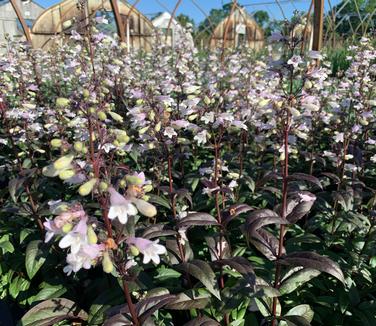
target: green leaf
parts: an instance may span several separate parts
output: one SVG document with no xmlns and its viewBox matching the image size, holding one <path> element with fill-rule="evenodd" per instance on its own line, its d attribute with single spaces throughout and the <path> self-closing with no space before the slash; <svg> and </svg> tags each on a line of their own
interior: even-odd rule
<svg viewBox="0 0 376 326">
<path fill-rule="evenodd" d="M 46 254 L 41 248 L 42 244 L 44 243 L 40 240 L 34 240 L 29 243 L 26 249 L 26 252 L 25 265 L 27 273 L 30 279 L 32 279 L 45 262 L 46 258 Z"/>
<path fill-rule="evenodd" d="M 95 299 L 93 303 L 90 307 L 88 321 L 88 325 L 92 326 L 97 325 L 102 325 L 105 319 L 105 312 L 112 306 L 123 303 L 122 293 L 119 287 L 114 288 L 110 288 L 103 292 Z"/>
<path fill-rule="evenodd" d="M 25 291 L 30 287 L 30 282 L 20 276 L 16 276 L 12 281 L 9 287 L 9 293 L 13 298 L 17 298 L 20 292 Z"/>
<path fill-rule="evenodd" d="M 311 322 L 313 319 L 314 313 L 312 309 L 309 305 L 305 304 L 301 304 L 301 305 L 296 306 L 291 309 L 286 313 L 284 317 L 289 316 L 299 316 L 303 317 L 309 322 Z"/>
<path fill-rule="evenodd" d="M 37 301 L 41 301 L 54 298 L 57 298 L 66 292 L 68 290 L 62 285 L 52 285 L 47 283 L 43 283 L 42 285 L 43 287 L 36 295 L 31 298 L 31 300 L 28 300 L 28 303 L 31 304 Z"/>
<path fill-rule="evenodd" d="M 164 207 L 168 209 L 171 209 L 170 204 L 168 200 L 160 196 L 155 195 L 153 194 L 148 194 L 149 198 L 149 202 L 152 203 L 157 204 Z"/>
<path fill-rule="evenodd" d="M 220 294 L 215 274 L 209 264 L 203 261 L 199 260 L 192 260 L 192 261 L 180 264 L 176 267 L 193 276 L 201 282 L 207 289 L 211 293 L 220 300 Z"/>
<path fill-rule="evenodd" d="M 66 320 L 70 320 L 72 319 L 86 321 L 88 317 L 86 311 L 79 309 L 73 301 L 63 298 L 57 299 L 52 299 L 44 301 L 38 304 L 29 310 L 22 318 L 18 324 L 18 326 L 51 326 L 61 321 Z"/>
<path fill-rule="evenodd" d="M 182 274 L 173 269 L 167 268 L 164 266 L 162 266 L 157 269 L 158 273 L 159 274 L 155 276 L 155 278 L 161 281 L 164 281 L 175 278 L 179 278 L 181 275 Z"/>
<path fill-rule="evenodd" d="M 14 248 L 13 244 L 9 241 L 9 234 L 4 234 L 0 239 L 0 247 L 2 250 L 3 254 L 8 253 L 6 252 L 12 253 L 14 252 Z"/>
<path fill-rule="evenodd" d="M 279 289 L 281 295 L 287 294 L 292 292 L 305 283 L 316 277 L 321 274 L 321 272 L 315 269 L 309 268 L 303 268 L 292 275 L 282 282 L 282 283 Z"/>
</svg>

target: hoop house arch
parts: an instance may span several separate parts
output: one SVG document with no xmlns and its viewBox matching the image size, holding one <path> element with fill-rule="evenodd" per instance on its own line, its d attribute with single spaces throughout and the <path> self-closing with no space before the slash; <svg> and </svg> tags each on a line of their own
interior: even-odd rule
<svg viewBox="0 0 376 326">
<path fill-rule="evenodd" d="M 76 0 L 66 0 L 49 8 L 41 14 L 35 22 L 32 29 L 33 47 L 47 49 L 53 44 L 52 40 L 54 35 L 63 34 L 69 36 L 73 30 L 84 34 L 90 19 L 104 14 L 110 23 L 106 26 L 99 24 L 96 26 L 105 33 L 117 34 L 118 30 L 116 18 L 116 13 L 112 6 L 111 1 L 107 0 L 89 0 L 81 3 Z M 121 20 L 119 25 L 123 28 L 125 41 L 128 44 L 129 48 L 150 50 L 152 42 L 152 32 L 154 27 L 151 23 L 144 15 L 134 8 L 121 1 L 117 1 L 117 8 Z"/>
<path fill-rule="evenodd" d="M 237 7 L 230 15 L 220 22 L 213 32 L 210 42 L 210 48 L 213 49 L 223 46 L 223 42 L 226 48 L 231 47 L 249 47 L 258 50 L 262 48 L 264 44 L 264 33 L 262 29 L 250 15 L 241 7 Z"/>
</svg>

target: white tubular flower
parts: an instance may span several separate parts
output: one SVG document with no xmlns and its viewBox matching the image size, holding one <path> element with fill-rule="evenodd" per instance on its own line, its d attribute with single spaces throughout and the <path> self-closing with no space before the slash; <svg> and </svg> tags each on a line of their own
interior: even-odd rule
<svg viewBox="0 0 376 326">
<path fill-rule="evenodd" d="M 143 255 L 143 264 L 146 264 L 152 261 L 156 264 L 160 264 L 160 258 L 159 256 L 167 253 L 167 252 L 166 248 L 162 245 L 158 244 L 159 240 L 153 241 L 147 239 L 141 238 L 133 237 L 128 239 L 127 243 L 130 245 L 134 245 Z"/>
<path fill-rule="evenodd" d="M 112 219 L 118 218 L 119 222 L 123 224 L 126 224 L 128 220 L 128 216 L 132 216 L 137 214 L 137 210 L 135 206 L 128 200 L 114 189 L 115 188 L 110 187 L 109 189 L 111 206 L 109 212 L 108 216 L 111 220 Z"/>
</svg>

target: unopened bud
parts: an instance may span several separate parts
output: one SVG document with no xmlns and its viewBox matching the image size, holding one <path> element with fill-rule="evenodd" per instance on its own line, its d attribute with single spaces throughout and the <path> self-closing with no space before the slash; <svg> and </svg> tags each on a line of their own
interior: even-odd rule
<svg viewBox="0 0 376 326">
<path fill-rule="evenodd" d="M 67 107 L 70 103 L 70 100 L 69 99 L 60 97 L 56 99 L 56 106 L 59 108 L 63 108 Z"/>
<path fill-rule="evenodd" d="M 101 121 L 105 121 L 107 118 L 107 116 L 105 112 L 101 111 L 99 112 L 98 113 L 98 117 Z"/>
<path fill-rule="evenodd" d="M 105 190 L 106 192 L 109 187 L 107 183 L 103 181 L 102 180 L 99 184 L 99 187 L 100 191 L 104 192 Z"/>
<path fill-rule="evenodd" d="M 80 186 L 78 191 L 81 196 L 85 196 L 89 195 L 92 191 L 97 181 L 95 178 L 88 181 Z"/>
<path fill-rule="evenodd" d="M 106 273 L 111 273 L 113 271 L 114 267 L 112 262 L 107 251 L 105 251 L 103 255 L 102 263 L 103 271 Z"/>
<path fill-rule="evenodd" d="M 158 122 L 155 127 L 156 128 L 154 128 L 156 132 L 159 132 L 161 129 L 161 122 Z"/>
<path fill-rule="evenodd" d="M 60 139 L 52 139 L 50 143 L 53 148 L 57 148 L 61 147 L 62 143 L 62 140 Z"/>
<path fill-rule="evenodd" d="M 150 218 L 155 216 L 157 213 L 157 211 L 155 206 L 141 199 L 136 199 L 134 202 L 137 208 L 141 214 L 145 216 Z"/>
<path fill-rule="evenodd" d="M 140 252 L 138 248 L 137 247 L 132 245 L 131 247 L 130 245 L 130 250 L 131 254 L 135 257 L 139 255 Z"/>
<path fill-rule="evenodd" d="M 74 157 L 72 154 L 71 154 L 64 156 L 55 161 L 53 165 L 56 170 L 61 170 L 66 169 L 71 166 L 70 165 Z"/>
<path fill-rule="evenodd" d="M 126 181 L 131 184 L 136 185 L 141 185 L 143 182 L 143 180 L 137 176 L 133 175 L 127 175 L 126 177 Z"/>
<path fill-rule="evenodd" d="M 118 122 L 123 122 L 123 117 L 120 115 L 114 112 L 109 112 L 109 113 L 112 118 L 113 119 Z"/>
<path fill-rule="evenodd" d="M 62 229 L 63 232 L 66 233 L 70 232 L 72 230 L 73 226 L 71 223 L 68 223 L 64 224 L 64 225 Z"/>
<path fill-rule="evenodd" d="M 92 226 L 90 225 L 88 225 L 87 232 L 87 236 L 89 244 L 96 244 L 98 239 L 96 234 Z"/>
<path fill-rule="evenodd" d="M 81 152 L 84 146 L 82 142 L 79 141 L 74 143 L 74 148 L 77 152 Z"/>
<path fill-rule="evenodd" d="M 152 191 L 153 187 L 151 184 L 147 184 L 149 185 L 145 185 L 143 188 L 144 192 L 148 192 Z"/>
<path fill-rule="evenodd" d="M 59 178 L 62 180 L 66 180 L 71 178 L 75 175 L 75 171 L 71 169 L 66 169 L 68 170 L 62 170 L 59 174 Z"/>
</svg>

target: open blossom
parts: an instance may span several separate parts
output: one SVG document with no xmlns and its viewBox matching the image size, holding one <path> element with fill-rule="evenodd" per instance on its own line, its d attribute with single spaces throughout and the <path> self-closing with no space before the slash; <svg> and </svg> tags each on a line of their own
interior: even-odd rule
<svg viewBox="0 0 376 326">
<path fill-rule="evenodd" d="M 84 244 L 80 250 L 76 253 L 71 252 L 67 257 L 66 262 L 67 260 L 68 265 L 64 267 L 63 271 L 69 275 L 73 272 L 76 273 L 82 268 L 86 269 L 90 269 L 92 266 L 101 255 L 105 247 L 103 244 Z"/>
<path fill-rule="evenodd" d="M 109 210 L 108 216 L 111 220 L 117 218 L 121 224 L 126 224 L 128 220 L 128 216 L 132 216 L 137 214 L 137 210 L 135 206 L 131 203 L 131 201 L 127 199 L 119 193 L 113 188 L 109 188 L 111 206 Z"/>
<path fill-rule="evenodd" d="M 177 134 L 173 128 L 171 127 L 166 127 L 164 133 L 164 135 L 171 139 L 173 136 L 177 136 Z"/>
<path fill-rule="evenodd" d="M 343 142 L 344 140 L 344 134 L 342 131 L 341 133 L 337 133 L 334 138 L 335 142 Z"/>
<path fill-rule="evenodd" d="M 127 240 L 127 244 L 135 246 L 143 255 L 143 264 L 146 264 L 152 261 L 156 264 L 160 264 L 160 258 L 159 256 L 167 253 L 167 252 L 166 248 L 162 245 L 158 244 L 159 240 L 153 241 L 147 239 L 136 237 L 132 237 Z"/>
<path fill-rule="evenodd" d="M 291 65 L 295 68 L 297 68 L 299 64 L 303 62 L 303 59 L 298 55 L 293 55 L 287 62 L 287 64 Z"/>
<path fill-rule="evenodd" d="M 81 246 L 87 242 L 87 217 L 81 219 L 79 223 L 74 227 L 72 231 L 69 232 L 60 240 L 59 245 L 60 248 L 69 248 L 70 246 L 70 249 L 73 254 L 77 254 L 80 250 Z"/>
</svg>

